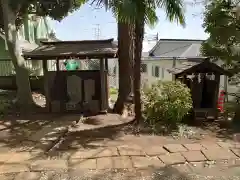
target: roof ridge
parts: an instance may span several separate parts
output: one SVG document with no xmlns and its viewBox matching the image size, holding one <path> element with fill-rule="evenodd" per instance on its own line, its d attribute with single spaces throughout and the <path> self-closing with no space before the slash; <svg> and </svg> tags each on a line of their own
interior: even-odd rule
<svg viewBox="0 0 240 180">
<path fill-rule="evenodd" d="M 66 41 L 41 41 L 42 44 L 61 44 L 72 43 L 76 44 L 81 43 L 108 43 L 106 42 L 112 43 L 114 39 L 112 37 L 111 39 L 95 40 L 82 40 Z"/>
<path fill-rule="evenodd" d="M 164 39 L 159 39 L 160 42 L 161 40 L 164 41 L 206 41 L 203 39 L 168 39 L 162 38 Z"/>
</svg>

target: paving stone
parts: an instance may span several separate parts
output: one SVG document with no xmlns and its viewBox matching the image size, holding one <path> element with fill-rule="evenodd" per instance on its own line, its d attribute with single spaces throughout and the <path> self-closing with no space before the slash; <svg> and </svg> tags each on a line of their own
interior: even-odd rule
<svg viewBox="0 0 240 180">
<path fill-rule="evenodd" d="M 143 150 L 141 149 L 134 148 L 128 147 L 118 147 L 119 154 L 122 156 L 144 156 L 145 154 Z"/>
<path fill-rule="evenodd" d="M 235 143 L 237 142 L 233 143 L 233 148 L 238 149 L 240 149 L 240 143 Z"/>
<path fill-rule="evenodd" d="M 69 162 L 69 168 L 74 170 L 75 169 L 96 169 L 97 167 L 97 163 L 96 159 L 71 159 Z"/>
<path fill-rule="evenodd" d="M 23 163 L 34 159 L 35 158 L 37 157 L 33 155 L 35 154 L 33 154 L 29 152 L 14 152 L 12 156 L 7 162 L 8 163 Z"/>
<path fill-rule="evenodd" d="M 34 151 L 38 151 L 47 152 L 45 151 L 49 150 L 49 148 L 53 146 L 54 142 L 52 141 L 41 141 L 37 143 L 36 143 L 34 147 L 31 149 Z"/>
<path fill-rule="evenodd" d="M 186 161 L 184 157 L 179 153 L 169 153 L 171 154 L 161 155 L 159 157 L 162 161 L 164 163 L 167 165 L 176 164 L 180 164 L 185 162 Z"/>
<path fill-rule="evenodd" d="M 97 162 L 97 169 L 109 169 L 113 168 L 113 161 L 112 157 L 101 157 L 103 158 L 99 158 L 95 159 L 97 160 L 96 164 Z"/>
<path fill-rule="evenodd" d="M 39 172 L 22 172 L 17 175 L 16 176 L 14 179 L 15 180 L 39 180 L 41 176 L 41 173 Z"/>
<path fill-rule="evenodd" d="M 109 156 L 116 156 L 118 155 L 117 150 L 116 148 L 100 148 L 96 149 L 92 149 L 88 150 L 89 149 L 80 150 L 74 153 L 73 154 L 70 158 L 73 159 L 84 159 L 93 158 Z"/>
<path fill-rule="evenodd" d="M 66 170 L 68 168 L 67 165 L 67 161 L 63 160 L 52 160 L 48 159 L 50 160 L 37 160 L 31 163 L 31 170 L 34 171 L 54 171 L 58 170 L 58 171 L 62 170 Z"/>
<path fill-rule="evenodd" d="M 4 174 L 0 175 L 0 180 L 13 180 L 14 178 L 14 174 L 9 174 L 5 175 L 7 174 L 3 175 Z"/>
<path fill-rule="evenodd" d="M 0 153 L 9 153 L 11 149 L 10 146 L 9 148 L 7 143 L 0 143 Z"/>
<path fill-rule="evenodd" d="M 156 157 L 140 157 L 134 156 L 132 157 L 133 165 L 136 168 L 140 168 L 155 167 L 155 168 L 164 167 L 164 163 L 163 163 Z"/>
<path fill-rule="evenodd" d="M 74 153 L 70 158 L 72 159 L 76 159 L 80 158 L 81 159 L 94 158 L 107 157 L 118 156 L 118 152 L 116 147 L 109 147 L 107 148 L 101 148 L 86 150 L 88 149 L 82 150 L 80 150 Z"/>
<path fill-rule="evenodd" d="M 119 169 L 117 168 L 122 169 L 133 168 L 133 165 L 131 160 L 130 157 L 126 156 L 121 156 L 123 157 L 112 157 L 113 161 L 113 168 Z"/>
<path fill-rule="evenodd" d="M 14 173 L 25 172 L 29 171 L 29 169 L 27 165 L 23 164 L 6 164 L 6 163 L 0 166 L 0 174 L 10 173 Z"/>
<path fill-rule="evenodd" d="M 190 144 L 184 144 L 182 145 L 188 149 L 188 150 L 193 151 L 199 151 L 203 149 L 206 149 L 199 143 L 194 143 Z"/>
<path fill-rule="evenodd" d="M 36 142 L 40 140 L 45 141 L 43 140 L 50 139 L 55 139 L 62 135 L 60 134 L 62 133 L 66 130 L 70 122 L 63 122 L 59 121 L 57 122 L 52 123 L 48 126 L 46 126 L 35 133 L 28 138 L 28 140 L 32 141 L 36 141 Z"/>
<path fill-rule="evenodd" d="M 217 142 L 218 145 L 223 148 L 229 149 L 230 148 L 234 148 L 234 144 L 230 142 Z"/>
<path fill-rule="evenodd" d="M 240 149 L 237 149 L 233 148 L 231 149 L 234 154 L 239 157 L 240 157 Z"/>
<path fill-rule="evenodd" d="M 7 161 L 11 158 L 12 158 L 13 154 L 13 152 L 3 152 L 1 153 L 0 154 L 0 163 L 3 163 Z"/>
<path fill-rule="evenodd" d="M 211 142 L 204 142 L 200 144 L 204 147 L 204 148 L 208 150 L 215 149 L 220 149 L 221 148 L 217 143 Z"/>
<path fill-rule="evenodd" d="M 234 165 L 239 166 L 240 166 L 240 159 L 235 159 L 234 164 Z"/>
<path fill-rule="evenodd" d="M 113 148 L 108 147 L 110 148 L 106 148 L 104 149 L 95 156 L 98 157 L 107 157 L 118 156 L 119 155 L 116 147 L 111 147 Z"/>
<path fill-rule="evenodd" d="M 179 152 L 183 152 L 188 150 L 184 147 L 182 146 L 184 145 L 178 144 L 166 144 L 168 145 L 164 145 L 164 148 L 168 150 L 168 151 L 172 153 Z"/>
<path fill-rule="evenodd" d="M 182 152 L 182 154 L 188 162 L 190 162 L 203 161 L 207 160 L 205 156 L 200 152 L 202 151 L 188 151 L 186 152 Z"/>
<path fill-rule="evenodd" d="M 229 159 L 236 159 L 237 157 L 238 156 L 234 155 L 234 153 L 227 149 L 225 149 L 221 148 L 223 149 L 218 148 L 220 149 L 215 150 L 217 149 L 206 150 L 202 150 L 203 154 L 205 155 L 208 160 L 214 160 Z"/>
<path fill-rule="evenodd" d="M 144 150 L 143 150 L 147 155 L 152 156 L 164 154 L 167 154 L 168 153 L 163 147 L 159 146 L 152 146 L 151 148 L 147 147 L 149 148 L 144 148 Z"/>
</svg>

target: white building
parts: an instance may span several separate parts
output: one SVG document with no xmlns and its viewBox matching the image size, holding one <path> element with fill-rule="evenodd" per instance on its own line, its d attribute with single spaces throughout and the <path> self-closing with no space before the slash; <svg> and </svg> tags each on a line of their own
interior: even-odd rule
<svg viewBox="0 0 240 180">
<path fill-rule="evenodd" d="M 180 39 L 161 39 L 159 40 L 146 40 L 143 42 L 142 63 L 142 81 L 150 84 L 158 80 L 167 81 L 171 81 L 173 77 L 171 73 L 167 72 L 170 68 L 182 66 L 182 64 L 191 61 L 202 61 L 201 50 L 201 45 L 204 40 Z M 227 89 L 228 92 L 235 92 L 239 89 L 235 86 L 230 85 L 227 83 L 227 78 L 222 75 L 220 85 L 220 89 L 228 88 Z M 116 68 L 116 87 L 118 84 L 118 67 L 117 60 L 109 60 L 109 65 L 110 69 Z M 222 62 L 219 61 L 215 63 L 221 66 Z"/>
</svg>

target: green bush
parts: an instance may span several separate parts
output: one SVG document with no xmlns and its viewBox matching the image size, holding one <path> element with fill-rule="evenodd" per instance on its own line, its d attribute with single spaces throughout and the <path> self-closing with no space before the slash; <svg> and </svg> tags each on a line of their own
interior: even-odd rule
<svg viewBox="0 0 240 180">
<path fill-rule="evenodd" d="M 11 103 L 6 101 L 1 101 L 0 99 L 0 115 L 2 115 L 11 107 Z"/>
<path fill-rule="evenodd" d="M 109 91 L 110 93 L 110 95 L 117 95 L 118 94 L 118 90 L 115 88 L 111 87 Z"/>
<path fill-rule="evenodd" d="M 233 101 L 228 101 L 230 102 L 226 102 L 224 105 L 224 110 L 223 115 L 226 117 L 230 117 L 231 119 L 234 115 L 236 111 L 237 105 L 237 103 Z"/>
<path fill-rule="evenodd" d="M 187 86 L 179 82 L 172 81 L 164 82 L 159 81 L 156 83 L 151 85 L 151 87 L 143 89 L 142 96 L 143 113 L 145 120 L 145 122 L 155 128 L 159 125 L 159 126 L 164 124 L 166 128 L 174 127 L 183 120 L 183 119 L 188 113 L 192 107 L 192 101 L 191 97 L 190 90 Z"/>
</svg>

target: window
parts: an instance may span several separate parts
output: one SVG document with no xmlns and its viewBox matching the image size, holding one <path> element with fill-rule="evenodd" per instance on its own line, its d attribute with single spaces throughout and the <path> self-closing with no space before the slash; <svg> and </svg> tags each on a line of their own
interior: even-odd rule
<svg viewBox="0 0 240 180">
<path fill-rule="evenodd" d="M 141 72 L 146 73 L 147 71 L 147 64 L 141 64 Z"/>
<path fill-rule="evenodd" d="M 159 70 L 160 72 L 160 67 L 158 66 L 153 66 L 152 69 L 152 76 L 156 77 L 160 77 L 160 73 Z"/>
</svg>

